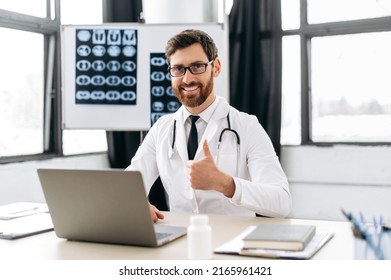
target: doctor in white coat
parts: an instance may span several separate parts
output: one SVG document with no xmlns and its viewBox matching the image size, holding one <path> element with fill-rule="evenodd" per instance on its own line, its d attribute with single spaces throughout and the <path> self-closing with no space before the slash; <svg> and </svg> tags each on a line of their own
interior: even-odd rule
<svg viewBox="0 0 391 280">
<path fill-rule="evenodd" d="M 137 170 L 141 171 L 148 192 L 159 175 L 167 193 L 170 211 L 183 211 L 195 213 L 209 213 L 250 216 L 257 214 L 272 217 L 284 217 L 289 214 L 291 207 L 291 200 L 288 183 L 275 152 L 270 139 L 256 117 L 239 111 L 231 106 L 222 98 L 215 95 L 213 84 L 214 78 L 220 74 L 221 65 L 215 44 L 208 34 L 198 30 L 185 30 L 171 38 L 167 44 L 166 51 L 173 91 L 182 105 L 176 113 L 162 116 L 152 127 L 126 170 Z M 199 145 L 193 160 L 189 160 L 187 144 L 191 123 L 189 115 L 200 116 L 196 123 Z M 155 222 L 165 217 L 156 207 L 150 205 L 152 218 Z"/>
</svg>

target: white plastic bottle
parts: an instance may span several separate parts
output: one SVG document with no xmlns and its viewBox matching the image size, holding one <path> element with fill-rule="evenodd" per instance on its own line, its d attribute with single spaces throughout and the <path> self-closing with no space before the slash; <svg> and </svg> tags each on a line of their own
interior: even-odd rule
<svg viewBox="0 0 391 280">
<path fill-rule="evenodd" d="M 211 228 L 208 223 L 208 216 L 204 215 L 194 215 L 190 217 L 190 224 L 187 231 L 188 251 L 188 259 L 193 259 L 202 260 L 211 259 L 212 255 L 212 232 Z"/>
</svg>

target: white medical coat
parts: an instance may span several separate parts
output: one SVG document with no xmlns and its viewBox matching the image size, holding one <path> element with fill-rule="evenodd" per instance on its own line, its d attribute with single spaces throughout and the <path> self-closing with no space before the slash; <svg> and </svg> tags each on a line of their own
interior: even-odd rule
<svg viewBox="0 0 391 280">
<path fill-rule="evenodd" d="M 168 196 L 170 211 L 183 211 L 197 213 L 209 213 L 254 216 L 256 212 L 261 215 L 272 217 L 285 217 L 291 210 L 291 200 L 288 183 L 275 152 L 270 139 L 256 117 L 239 111 L 231 106 L 222 97 L 216 97 L 217 106 L 199 143 L 202 143 L 207 139 L 211 153 L 216 161 L 217 153 L 219 158 L 217 164 L 220 170 L 233 176 L 236 188 L 233 198 L 228 198 L 216 191 L 210 190 L 195 190 L 191 188 L 187 171 L 186 162 L 188 161 L 187 142 L 183 113 L 186 107 L 181 106 L 176 113 L 162 116 L 152 127 L 126 170 L 138 170 L 142 173 L 147 193 L 159 175 Z M 240 136 L 240 153 L 237 152 L 237 138 L 233 132 L 224 132 L 218 153 L 218 140 L 222 130 L 228 127 L 227 117 L 229 113 L 231 126 Z M 199 144 L 194 160 L 203 158 L 202 144 Z M 174 149 L 172 149 L 174 125 L 176 119 L 176 136 Z"/>
</svg>

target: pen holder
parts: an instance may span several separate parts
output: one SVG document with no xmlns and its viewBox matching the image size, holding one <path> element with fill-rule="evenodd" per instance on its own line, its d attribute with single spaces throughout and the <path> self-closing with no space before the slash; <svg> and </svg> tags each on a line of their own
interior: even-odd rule
<svg viewBox="0 0 391 280">
<path fill-rule="evenodd" d="M 355 239 L 355 251 L 354 258 L 360 260 L 387 260 L 391 259 L 391 232 L 382 232 L 378 233 L 374 233 L 370 235 L 365 239 L 357 237 Z"/>
</svg>

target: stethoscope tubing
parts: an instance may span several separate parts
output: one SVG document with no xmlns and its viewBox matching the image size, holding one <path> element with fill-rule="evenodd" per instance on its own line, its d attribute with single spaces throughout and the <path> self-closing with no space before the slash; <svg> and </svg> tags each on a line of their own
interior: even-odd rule
<svg viewBox="0 0 391 280">
<path fill-rule="evenodd" d="M 224 133 L 228 131 L 234 133 L 236 137 L 238 149 L 237 147 L 237 151 L 239 156 L 240 144 L 240 137 L 237 131 L 231 128 L 231 126 L 229 114 L 227 114 L 227 119 L 228 127 L 223 129 L 220 134 L 219 136 L 218 143 L 218 149 L 219 149 Z M 176 120 L 174 120 L 173 131 L 173 139 L 171 144 L 171 148 L 170 159 L 174 153 L 176 138 Z"/>
</svg>

